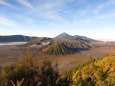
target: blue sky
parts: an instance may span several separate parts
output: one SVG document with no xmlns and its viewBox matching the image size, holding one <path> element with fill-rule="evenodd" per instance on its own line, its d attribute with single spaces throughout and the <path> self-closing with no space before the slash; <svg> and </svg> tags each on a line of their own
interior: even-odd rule
<svg viewBox="0 0 115 86">
<path fill-rule="evenodd" d="M 19 34 L 33 36 L 41 36 L 54 37 L 59 34 L 63 32 L 66 32 L 71 35 L 81 35 L 96 39 L 101 40 L 114 40 L 115 42 L 115 0 L 0 0 L 0 35 L 12 35 Z"/>
</svg>

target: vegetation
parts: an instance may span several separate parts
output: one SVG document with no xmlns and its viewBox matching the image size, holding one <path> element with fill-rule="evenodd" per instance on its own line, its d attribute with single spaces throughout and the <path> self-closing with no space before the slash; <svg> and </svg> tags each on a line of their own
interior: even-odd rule
<svg viewBox="0 0 115 86">
<path fill-rule="evenodd" d="M 52 65 L 51 61 L 47 60 L 44 61 L 42 65 L 43 66 L 38 66 L 37 62 L 36 60 L 30 52 L 26 52 L 28 53 L 21 59 L 19 61 L 16 65 L 12 66 L 13 65 L 6 65 L 2 66 L 1 70 L 0 71 L 0 86 L 54 86 L 56 85 L 56 81 L 59 76 L 58 72 L 57 69 L 58 71 L 57 65 L 53 66 Z"/>
<path fill-rule="evenodd" d="M 12 66 L 13 65 L 5 65 L 1 67 L 0 72 L 0 86 L 115 86 L 115 57 L 114 55 L 110 55 L 106 56 L 105 57 L 101 59 L 96 59 L 92 58 L 91 57 L 89 61 L 81 65 L 76 66 L 61 76 L 59 75 L 58 70 L 57 64 L 56 63 L 53 67 L 51 61 L 47 60 L 43 61 L 43 63 L 40 67 L 37 62 L 37 61 L 29 51 L 28 51 L 26 55 L 18 61 L 18 63 Z"/>
<path fill-rule="evenodd" d="M 64 55 L 73 53 L 73 51 L 65 45 L 60 43 L 55 43 L 53 44 L 47 48 L 42 51 L 42 53 L 50 55 Z"/>
<path fill-rule="evenodd" d="M 90 60 L 84 64 L 83 65 L 79 65 L 75 67 L 69 71 L 64 74 L 58 81 L 58 85 L 61 86 L 115 86 L 115 56 L 107 56 L 102 59 L 99 59 L 95 60 L 97 59 L 90 58 Z"/>
<path fill-rule="evenodd" d="M 23 86 L 22 85 L 24 81 L 24 77 L 21 81 L 17 81 L 16 85 L 15 85 L 13 81 L 11 80 L 13 86 Z"/>
</svg>

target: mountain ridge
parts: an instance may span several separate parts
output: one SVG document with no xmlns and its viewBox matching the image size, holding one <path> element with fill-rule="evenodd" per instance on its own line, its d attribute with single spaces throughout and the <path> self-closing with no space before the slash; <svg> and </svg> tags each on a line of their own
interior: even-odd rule
<svg viewBox="0 0 115 86">
<path fill-rule="evenodd" d="M 78 38 L 82 39 L 86 41 L 92 42 L 93 41 L 98 41 L 85 36 L 75 35 L 69 35 L 68 33 L 64 32 L 60 34 L 55 37 L 56 38 Z"/>
<path fill-rule="evenodd" d="M 13 35 L 1 36 L 0 34 L 0 42 L 28 42 L 33 40 L 34 39 L 38 37 L 27 36 L 23 35 Z"/>
</svg>

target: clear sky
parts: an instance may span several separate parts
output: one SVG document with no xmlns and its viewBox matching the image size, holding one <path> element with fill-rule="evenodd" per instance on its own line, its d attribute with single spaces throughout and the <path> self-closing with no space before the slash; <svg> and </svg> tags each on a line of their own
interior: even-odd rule
<svg viewBox="0 0 115 86">
<path fill-rule="evenodd" d="M 54 37 L 59 34 L 63 32 L 66 32 L 71 35 L 80 35 L 85 36 L 96 39 L 103 40 L 111 40 L 115 41 L 115 0 L 0 0 L 0 35 L 14 35 L 19 34 L 33 36 L 41 36 Z"/>
</svg>

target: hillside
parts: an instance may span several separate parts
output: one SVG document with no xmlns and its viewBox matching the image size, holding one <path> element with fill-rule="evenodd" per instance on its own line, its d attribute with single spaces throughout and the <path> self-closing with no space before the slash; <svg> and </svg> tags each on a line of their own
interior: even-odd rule
<svg viewBox="0 0 115 86">
<path fill-rule="evenodd" d="M 79 38 L 85 40 L 89 42 L 93 42 L 98 41 L 93 39 L 92 39 L 85 36 L 75 35 L 74 38 Z"/>
<path fill-rule="evenodd" d="M 62 86 L 65 82 L 66 84 L 66 86 L 114 86 L 115 84 L 115 56 L 113 55 L 108 55 L 101 59 L 95 59 L 97 60 L 90 58 L 90 60 L 82 65 L 79 65 L 75 67 L 69 71 L 64 74 L 61 78 L 62 79 L 57 80 L 59 81 L 57 82 L 62 84 L 59 86 Z"/>
<path fill-rule="evenodd" d="M 47 48 L 45 49 L 43 49 L 42 53 L 50 55 L 61 55 L 72 54 L 74 52 L 72 50 L 65 45 L 60 43 L 55 43 L 53 44 Z"/>
<path fill-rule="evenodd" d="M 74 49 L 87 49 L 92 48 L 92 47 L 91 43 L 86 41 L 79 38 L 71 38 L 67 39 L 61 38 L 48 38 L 44 37 L 41 37 L 37 38 L 34 40 L 25 44 L 24 46 L 31 46 L 35 44 L 37 45 L 35 46 L 43 46 L 41 47 L 47 46 L 44 44 L 48 44 L 46 45 L 48 46 L 54 43 L 60 43 L 64 44 L 68 47 Z"/>
<path fill-rule="evenodd" d="M 29 46 L 34 44 L 41 45 L 43 44 L 41 43 L 47 42 L 51 42 L 51 38 L 43 37 L 39 37 L 23 45 L 24 46 Z"/>
<path fill-rule="evenodd" d="M 26 42 L 31 41 L 36 38 L 38 37 L 33 37 L 21 35 L 11 35 L 9 36 L 0 36 L 0 42 Z"/>
<path fill-rule="evenodd" d="M 90 42 L 88 42 L 79 38 L 71 38 L 67 39 L 61 38 L 57 38 L 53 39 L 55 43 L 56 42 L 57 42 L 65 44 L 67 47 L 75 49 L 89 49 L 93 47 Z"/>
<path fill-rule="evenodd" d="M 115 47 L 115 42 L 92 42 L 92 46 L 96 47 L 94 48 L 106 47 Z"/>
<path fill-rule="evenodd" d="M 56 38 L 67 38 L 65 39 L 70 38 L 79 38 L 89 42 L 97 41 L 95 40 L 84 36 L 76 35 L 69 35 L 68 33 L 64 32 L 60 34 L 55 37 Z"/>
</svg>

